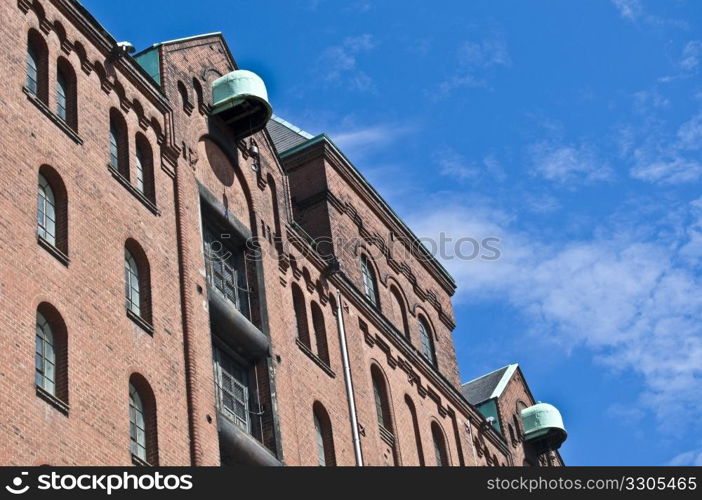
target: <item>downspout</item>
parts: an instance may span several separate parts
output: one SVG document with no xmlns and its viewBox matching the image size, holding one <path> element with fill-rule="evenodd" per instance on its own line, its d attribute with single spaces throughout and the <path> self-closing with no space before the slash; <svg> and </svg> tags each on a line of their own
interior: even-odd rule
<svg viewBox="0 0 702 500">
<path fill-rule="evenodd" d="M 203 465 L 198 423 L 202 420 L 198 419 L 200 407 L 196 391 L 195 382 L 197 371 L 193 341 L 193 313 L 191 301 L 188 296 L 188 291 L 191 280 L 188 262 L 190 262 L 184 230 L 186 215 L 183 203 L 184 193 L 182 179 L 182 168 L 175 164 L 175 205 L 177 238 L 179 261 L 183 337 L 185 364 L 185 374 L 190 442 L 191 463 L 194 467 Z"/>
<path fill-rule="evenodd" d="M 360 441 L 359 427 L 357 417 L 357 413 L 348 352 L 347 340 L 345 330 L 340 290 L 337 289 L 337 320 L 340 342 L 344 375 L 351 423 L 353 443 L 356 462 L 356 466 L 363 466 L 363 460 Z"/>
</svg>

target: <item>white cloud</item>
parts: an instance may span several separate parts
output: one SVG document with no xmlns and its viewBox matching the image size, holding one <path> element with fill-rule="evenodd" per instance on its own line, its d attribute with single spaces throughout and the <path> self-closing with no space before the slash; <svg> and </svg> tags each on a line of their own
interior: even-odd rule
<svg viewBox="0 0 702 500">
<path fill-rule="evenodd" d="M 454 150 L 450 148 L 445 148 L 437 152 L 439 171 L 440 175 L 451 177 L 459 181 L 477 178 L 480 174 L 480 169 L 473 164 L 467 161 L 464 157 Z"/>
<path fill-rule="evenodd" d="M 702 174 L 702 163 L 684 158 L 675 153 L 670 156 L 663 156 L 650 158 L 645 155 L 640 155 L 636 165 L 630 169 L 630 173 L 632 177 L 647 182 L 663 184 L 678 184 L 697 181 Z"/>
<path fill-rule="evenodd" d="M 625 19 L 631 21 L 635 21 L 642 16 L 644 12 L 641 4 L 639 0 L 612 0 L 612 2 L 619 11 L 620 15 Z"/>
<path fill-rule="evenodd" d="M 627 21 L 634 23 L 644 23 L 650 26 L 658 28 L 669 26 L 681 28 L 685 28 L 689 25 L 685 21 L 674 19 L 667 19 L 657 16 L 649 14 L 644 8 L 641 0 L 612 0 L 612 3 L 619 12 L 620 16 Z"/>
<path fill-rule="evenodd" d="M 700 58 L 702 58 L 702 41 L 694 40 L 688 42 L 684 48 L 682 54 L 680 65 L 683 70 L 690 71 L 697 69 L 700 62 Z"/>
<path fill-rule="evenodd" d="M 459 48 L 458 55 L 458 61 L 460 65 L 470 68 L 489 68 L 495 66 L 510 66 L 512 62 L 505 41 L 500 38 L 490 38 L 479 42 L 467 41 Z"/>
<path fill-rule="evenodd" d="M 523 314 L 531 332 L 559 345 L 566 351 L 576 346 L 586 346 L 600 363 L 614 371 L 631 372 L 639 375 L 645 388 L 638 397 L 637 408 L 654 412 L 664 432 L 681 432 L 702 420 L 702 399 L 698 396 L 702 377 L 702 285 L 700 259 L 683 258 L 682 251 L 695 237 L 702 234 L 702 199 L 681 208 L 687 215 L 688 223 L 671 229 L 676 238 L 659 240 L 641 233 L 637 223 L 630 228 L 621 225 L 603 226 L 596 231 L 597 236 L 587 240 L 556 243 L 539 234 L 512 230 L 512 220 L 506 214 L 468 205 L 460 201 L 443 203 L 443 208 L 416 213 L 408 219 L 420 235 L 437 238 L 439 230 L 455 239 L 465 236 L 480 239 L 491 235 L 500 239 L 501 258 L 497 261 L 465 260 L 443 257 L 443 262 L 459 283 L 456 301 L 487 300 L 507 301 Z"/>
<path fill-rule="evenodd" d="M 329 47 L 322 54 L 318 62 L 319 70 L 322 74 L 325 81 L 329 83 L 342 84 L 356 90 L 366 91 L 374 89 L 374 83 L 371 77 L 358 67 L 358 58 L 359 54 L 370 52 L 376 47 L 376 42 L 370 34 L 363 34 L 358 36 L 345 38 L 341 44 Z"/>
<path fill-rule="evenodd" d="M 693 450 L 681 453 L 670 460 L 667 465 L 672 466 L 702 466 L 702 448 Z"/>
<path fill-rule="evenodd" d="M 438 97 L 444 96 L 454 90 L 463 87 L 487 87 L 486 73 L 498 67 L 509 67 L 512 63 L 506 42 L 501 36 L 494 35 L 479 41 L 466 41 L 457 49 L 456 66 L 455 72 L 439 84 Z"/>
<path fill-rule="evenodd" d="M 699 113 L 686 122 L 682 124 L 678 130 L 677 134 L 679 141 L 679 147 L 688 150 L 696 150 L 702 148 L 702 113 Z"/>
<path fill-rule="evenodd" d="M 533 164 L 533 172 L 547 180 L 563 184 L 572 184 L 580 182 L 591 182 L 607 180 L 614 174 L 608 163 L 598 158 L 592 147 L 583 144 L 577 145 L 542 142 L 532 145 L 529 149 L 531 160 Z"/>
<path fill-rule="evenodd" d="M 401 138 L 415 131 L 415 127 L 411 125 L 392 123 L 382 123 L 363 126 L 357 126 L 347 123 L 345 127 L 329 133 L 329 135 L 337 146 L 348 156 L 356 159 L 364 157 L 371 152 L 392 144 Z"/>
</svg>

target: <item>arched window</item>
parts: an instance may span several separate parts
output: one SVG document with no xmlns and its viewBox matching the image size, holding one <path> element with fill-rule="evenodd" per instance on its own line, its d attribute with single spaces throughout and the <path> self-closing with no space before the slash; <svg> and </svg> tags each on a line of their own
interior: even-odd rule
<svg viewBox="0 0 702 500">
<path fill-rule="evenodd" d="M 432 335 L 432 332 L 426 321 L 423 317 L 419 316 L 419 334 L 421 353 L 431 365 L 436 366 L 436 360 Z"/>
<path fill-rule="evenodd" d="M 204 109 L 204 102 L 203 91 L 202 86 L 199 80 L 195 77 L 193 80 L 193 87 L 195 92 L 197 103 L 196 103 L 201 113 Z"/>
<path fill-rule="evenodd" d="M 65 324 L 56 309 L 47 303 L 43 303 L 37 308 L 36 319 L 35 367 L 35 384 L 41 390 L 65 403 L 68 401 L 67 364 L 67 334 Z"/>
<path fill-rule="evenodd" d="M 378 307 L 379 305 L 377 290 L 377 283 L 374 269 L 366 256 L 362 254 L 361 259 L 361 267 L 363 282 L 365 296 L 370 300 L 372 304 Z"/>
<path fill-rule="evenodd" d="M 178 80 L 177 84 L 177 88 L 182 102 L 183 109 L 187 114 L 191 113 L 193 109 L 193 105 L 190 103 L 188 91 L 183 82 Z"/>
<path fill-rule="evenodd" d="M 325 408 L 319 402 L 315 402 L 313 406 L 313 420 L 315 432 L 316 447 L 319 466 L 335 466 L 336 462 L 331 421 Z"/>
<path fill-rule="evenodd" d="M 34 95 L 46 104 L 48 101 L 48 48 L 42 36 L 36 31 L 32 29 L 28 34 L 27 58 L 26 79 L 26 88 L 28 92 Z"/>
<path fill-rule="evenodd" d="M 109 163 L 111 167 L 126 179 L 129 179 L 129 163 L 128 159 L 129 153 L 129 148 L 126 122 L 120 112 L 113 108 L 110 112 L 109 145 Z"/>
<path fill-rule="evenodd" d="M 306 309 L 306 305 L 303 293 L 297 284 L 292 283 L 291 287 L 294 307 L 296 317 L 297 335 L 300 342 L 309 348 L 311 348 L 311 344 Z"/>
<path fill-rule="evenodd" d="M 437 466 L 449 466 L 450 464 L 448 456 L 444 434 L 440 427 L 436 422 L 432 422 L 431 427 L 432 436 Z"/>
<path fill-rule="evenodd" d="M 77 85 L 75 73 L 71 65 L 65 58 L 60 57 L 57 64 L 56 87 L 56 114 L 74 130 L 77 131 Z"/>
<path fill-rule="evenodd" d="M 130 434 L 130 451 L 134 462 L 140 465 L 158 465 L 158 452 L 156 418 L 156 407 L 155 398 L 149 385 L 143 377 L 137 374 L 132 374 L 129 381 L 129 412 Z"/>
<path fill-rule="evenodd" d="M 155 201 L 154 182 L 153 155 L 149 141 L 143 134 L 139 133 L 136 137 L 135 181 L 136 188 L 149 199 Z"/>
<path fill-rule="evenodd" d="M 372 386 L 379 430 L 379 435 L 385 448 L 382 453 L 386 464 L 393 466 L 398 465 L 399 458 L 397 453 L 396 440 L 394 430 L 392 412 L 389 393 L 385 379 L 380 369 L 377 365 L 371 365 L 371 372 Z"/>
<path fill-rule="evenodd" d="M 51 167 L 44 165 L 39 169 L 37 199 L 37 234 L 40 239 L 67 255 L 68 251 L 67 226 L 67 197 L 65 187 L 58 173 Z"/>
<path fill-rule="evenodd" d="M 125 245 L 125 290 L 126 308 L 129 313 L 150 325 L 151 321 L 150 286 L 150 271 L 148 262 L 145 254 L 139 245 L 135 241 L 130 239 Z"/>
<path fill-rule="evenodd" d="M 425 463 L 423 449 L 421 438 L 421 434 L 417 415 L 415 406 L 409 395 L 405 395 L 405 402 L 411 418 L 413 426 L 416 448 L 417 450 L 418 462 L 420 466 L 425 466 Z"/>
<path fill-rule="evenodd" d="M 374 398 L 376 408 L 376 412 L 379 426 L 384 430 L 393 433 L 393 429 L 390 404 L 387 389 L 384 378 L 379 369 L 374 365 L 371 370 Z"/>
<path fill-rule="evenodd" d="M 140 459 L 146 461 L 146 428 L 143 403 L 139 394 L 135 387 L 130 383 L 129 387 L 130 423 L 130 430 L 131 454 Z"/>
<path fill-rule="evenodd" d="M 38 213 L 37 217 L 38 229 L 38 235 L 52 245 L 56 246 L 56 204 L 54 192 L 50 185 L 43 175 L 39 173 L 38 198 Z"/>
<path fill-rule="evenodd" d="M 404 335 L 409 340 L 410 338 L 408 321 L 407 320 L 406 310 L 402 296 L 399 290 L 395 286 L 391 286 L 390 289 L 393 319 L 393 323 L 400 333 Z"/>
<path fill-rule="evenodd" d="M 319 305 L 314 300 L 311 304 L 311 310 L 314 330 L 317 350 L 318 357 L 328 366 L 330 365 L 329 353 L 328 348 L 324 315 Z"/>
</svg>

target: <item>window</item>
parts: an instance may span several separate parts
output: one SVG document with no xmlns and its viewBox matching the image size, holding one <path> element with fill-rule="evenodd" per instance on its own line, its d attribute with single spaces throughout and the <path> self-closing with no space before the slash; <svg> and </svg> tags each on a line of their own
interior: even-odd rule
<svg viewBox="0 0 702 500">
<path fill-rule="evenodd" d="M 431 330 L 423 317 L 419 316 L 419 332 L 421 351 L 422 354 L 429 363 L 436 366 L 436 362 L 433 342 Z"/>
<path fill-rule="evenodd" d="M 437 466 L 450 466 L 444 435 L 440 427 L 436 422 L 432 422 L 431 426 L 432 436 Z"/>
<path fill-rule="evenodd" d="M 56 362 L 54 336 L 51 327 L 42 314 L 38 311 L 37 315 L 36 332 L 36 370 L 35 379 L 36 385 L 52 395 L 55 395 L 56 389 Z"/>
<path fill-rule="evenodd" d="M 377 365 L 371 366 L 371 377 L 380 437 L 386 448 L 383 454 L 387 465 L 398 465 L 399 458 L 397 454 L 396 441 L 393 428 L 392 411 L 390 403 L 390 398 L 384 376 Z"/>
<path fill-rule="evenodd" d="M 373 366 L 371 370 L 374 397 L 378 422 L 379 425 L 382 429 L 392 433 L 393 429 L 389 403 L 385 381 L 377 366 Z"/>
<path fill-rule="evenodd" d="M 126 123 L 120 112 L 113 108 L 110 112 L 109 145 L 109 166 L 116 171 L 126 179 L 129 179 L 129 169 L 128 154 L 129 148 Z"/>
<path fill-rule="evenodd" d="M 303 293 L 298 285 L 292 282 L 291 286 L 293 302 L 296 317 L 297 331 L 297 336 L 301 343 L 311 349 L 311 346 L 306 309 L 306 305 Z"/>
<path fill-rule="evenodd" d="M 42 174 L 39 174 L 38 199 L 38 210 L 37 215 L 38 235 L 52 245 L 56 246 L 56 203 L 53 190 L 48 182 Z"/>
<path fill-rule="evenodd" d="M 249 407 L 248 371 L 239 363 L 221 349 L 215 346 L 214 350 L 215 360 L 215 370 L 217 402 L 221 412 L 247 433 L 251 431 Z"/>
<path fill-rule="evenodd" d="M 138 191 L 152 201 L 155 201 L 153 161 L 153 153 L 149 142 L 143 134 L 138 133 L 136 137 L 135 180 L 135 186 Z"/>
<path fill-rule="evenodd" d="M 136 156 L 136 161 L 135 165 L 136 169 L 136 186 L 139 191 L 143 193 L 144 191 L 144 156 L 141 148 L 137 147 Z"/>
<path fill-rule="evenodd" d="M 144 253 L 140 246 L 135 241 L 130 239 L 125 245 L 124 261 L 125 269 L 125 303 L 127 311 L 134 317 L 139 319 L 148 324 L 150 330 L 151 314 L 150 291 L 150 272 L 148 262 Z"/>
<path fill-rule="evenodd" d="M 311 304 L 312 317 L 318 357 L 328 366 L 330 365 L 329 353 L 328 348 L 324 315 L 319 305 L 314 300 Z"/>
<path fill-rule="evenodd" d="M 32 29 L 28 34 L 28 38 L 26 68 L 26 81 L 25 85 L 28 92 L 38 98 L 45 104 L 48 102 L 48 48 L 43 38 L 37 31 Z"/>
<path fill-rule="evenodd" d="M 378 306 L 378 301 L 376 281 L 375 273 L 367 257 L 364 254 L 361 258 L 361 269 L 365 296 L 370 300 L 373 305 Z"/>
<path fill-rule="evenodd" d="M 56 115 L 60 118 L 75 131 L 77 131 L 77 83 L 75 73 L 70 63 L 65 58 L 61 57 L 57 63 L 56 88 Z"/>
<path fill-rule="evenodd" d="M 43 303 L 38 306 L 36 317 L 35 340 L 35 383 L 37 388 L 55 399 L 51 402 L 59 401 L 63 403 L 62 408 L 65 412 L 68 399 L 67 368 L 67 339 L 65 323 L 56 309 L 48 303 Z"/>
<path fill-rule="evenodd" d="M 147 457 L 146 450 L 146 428 L 143 403 L 139 394 L 133 385 L 130 383 L 129 388 L 130 400 L 129 398 L 130 414 L 130 431 L 131 453 L 139 459 L 146 461 Z"/>
<path fill-rule="evenodd" d="M 409 340 L 410 338 L 406 312 L 404 301 L 400 292 L 395 286 L 391 286 L 390 290 L 393 320 L 393 323 L 399 332 Z"/>
<path fill-rule="evenodd" d="M 147 381 L 140 375 L 135 373 L 131 375 L 129 382 L 129 400 L 130 452 L 134 462 L 138 465 L 158 465 L 158 450 L 156 416 L 156 401 L 152 390 Z"/>
<path fill-rule="evenodd" d="M 237 309 L 248 318 L 250 313 L 249 294 L 246 275 L 244 250 L 242 241 L 234 237 L 231 231 L 227 232 L 217 228 L 214 224 L 206 220 L 204 230 L 204 250 L 208 280 L 211 286 L 217 290 Z"/>
<path fill-rule="evenodd" d="M 26 87 L 31 93 L 37 95 L 39 86 L 38 80 L 39 78 L 38 70 L 39 64 L 39 57 L 34 47 L 30 45 L 27 52 L 27 78 Z"/>
<path fill-rule="evenodd" d="M 136 261 L 129 250 L 125 248 L 125 271 L 126 287 L 125 291 L 126 295 L 126 308 L 138 316 L 141 316 L 141 301 L 140 294 L 139 271 Z"/>
<path fill-rule="evenodd" d="M 66 122 L 67 119 L 67 83 L 65 78 L 61 71 L 58 71 L 57 75 L 56 90 L 57 115 Z"/>
<path fill-rule="evenodd" d="M 318 401 L 313 406 L 313 418 L 318 464 L 320 466 L 335 466 L 336 464 L 331 422 L 328 414 L 325 408 Z"/>
<path fill-rule="evenodd" d="M 408 410 L 410 414 L 413 426 L 416 448 L 417 449 L 418 463 L 421 466 L 425 466 L 422 442 L 421 439 L 421 434 L 416 411 L 414 404 L 409 395 L 405 395 L 405 402 Z"/>
<path fill-rule="evenodd" d="M 68 252 L 67 225 L 67 197 L 65 187 L 59 174 L 51 167 L 44 164 L 39 170 L 38 176 L 37 205 L 37 237 L 50 246 L 53 253 L 64 262 Z M 61 252 L 57 254 L 52 249 L 57 249 Z"/>
</svg>

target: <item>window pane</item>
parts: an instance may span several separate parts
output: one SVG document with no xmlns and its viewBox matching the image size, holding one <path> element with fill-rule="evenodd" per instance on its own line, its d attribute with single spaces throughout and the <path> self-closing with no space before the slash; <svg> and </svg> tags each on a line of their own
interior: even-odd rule
<svg viewBox="0 0 702 500">
<path fill-rule="evenodd" d="M 26 81 L 27 88 L 32 94 L 36 95 L 38 92 L 38 58 L 34 50 L 30 47 L 27 53 L 27 83 Z"/>
<path fill-rule="evenodd" d="M 140 149 L 138 147 L 136 157 L 136 187 L 140 192 L 144 193 L 144 177 L 143 160 L 143 156 Z"/>
<path fill-rule="evenodd" d="M 67 88 L 66 81 L 62 73 L 59 71 L 57 75 L 56 89 L 57 111 L 58 116 L 65 121 L 67 118 Z"/>
</svg>

